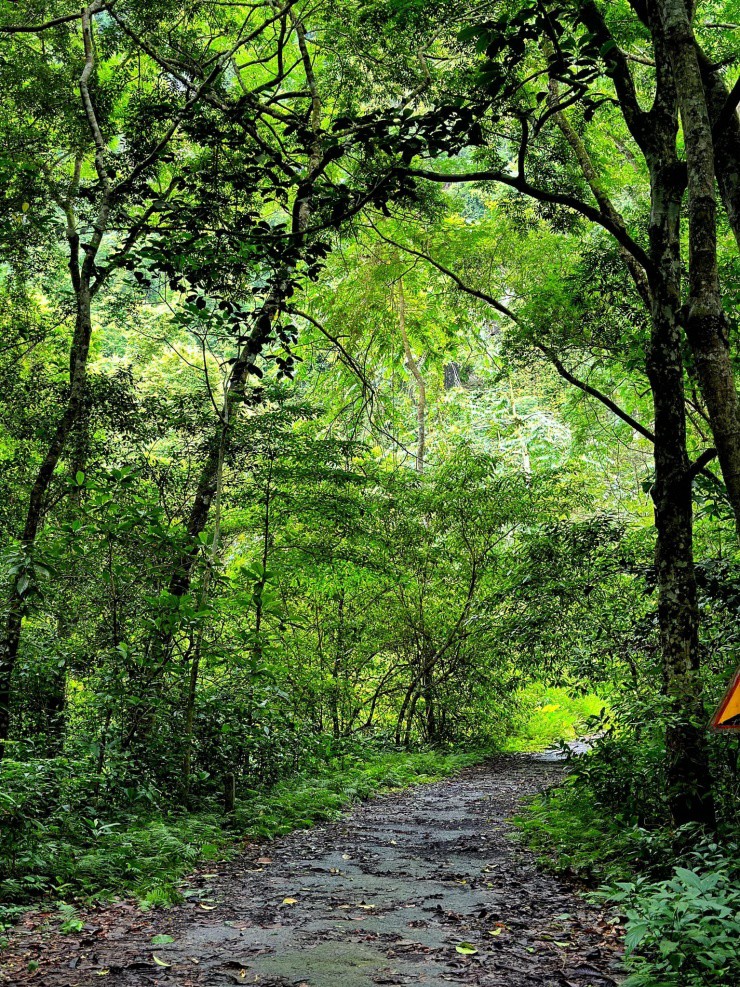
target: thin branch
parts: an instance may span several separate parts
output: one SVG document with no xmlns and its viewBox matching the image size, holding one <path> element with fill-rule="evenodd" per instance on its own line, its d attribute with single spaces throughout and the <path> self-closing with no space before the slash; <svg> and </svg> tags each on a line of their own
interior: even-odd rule
<svg viewBox="0 0 740 987">
<path fill-rule="evenodd" d="M 652 271 L 653 265 L 645 250 L 618 224 L 598 209 L 569 194 L 553 192 L 533 186 L 529 181 L 519 176 L 512 176 L 500 171 L 484 171 L 446 174 L 420 169 L 408 169 L 407 174 L 443 184 L 469 182 L 491 182 L 503 184 L 539 201 L 565 206 L 581 214 L 610 233 L 635 259 L 648 272 Z"/>
<path fill-rule="evenodd" d="M 548 359 L 553 365 L 561 377 L 579 389 L 595 398 L 634 430 L 654 444 L 656 435 L 648 429 L 621 408 L 605 394 L 586 382 L 579 379 L 568 370 L 552 349 L 543 344 L 535 343 L 537 347 Z"/>
<path fill-rule="evenodd" d="M 534 344 L 550 361 L 559 374 L 571 384 L 596 399 L 632 428 L 651 442 L 655 441 L 654 434 L 620 407 L 604 393 L 578 378 L 568 370 L 552 349 L 543 344 L 535 342 Z M 514 312 L 490 295 L 465 284 L 459 277 L 429 256 L 421 252 L 397 243 L 380 232 L 375 225 L 371 224 L 381 238 L 390 244 L 406 251 L 429 262 L 433 266 L 452 279 L 457 286 L 466 293 L 487 303 L 516 324 L 520 321 Z"/>
<path fill-rule="evenodd" d="M 571 124 L 559 100 L 559 83 L 552 73 L 549 78 L 548 95 L 548 103 L 552 109 L 555 122 L 571 148 L 586 181 L 603 214 L 609 217 L 612 223 L 626 231 L 626 225 L 623 217 L 616 208 L 603 187 L 600 178 L 583 141 Z M 618 248 L 633 281 L 646 307 L 650 310 L 651 304 L 651 295 L 650 286 L 644 270 L 629 251 L 620 243 Z"/>
<path fill-rule="evenodd" d="M 453 281 L 464 292 L 483 301 L 514 322 L 518 321 L 517 316 L 505 305 L 489 294 L 474 288 L 464 283 L 455 273 L 427 254 L 400 243 L 383 234 L 373 222 L 369 220 L 371 226 L 380 238 L 389 244 L 426 261 Z"/>
<path fill-rule="evenodd" d="M 291 306 L 288 310 L 291 314 L 295 315 L 305 320 L 310 323 L 322 333 L 340 352 L 346 364 L 358 378 L 364 387 L 369 391 L 373 392 L 373 387 L 366 377 L 363 369 L 346 349 L 337 337 L 331 334 L 322 323 L 312 316 L 301 310 Z"/>
</svg>

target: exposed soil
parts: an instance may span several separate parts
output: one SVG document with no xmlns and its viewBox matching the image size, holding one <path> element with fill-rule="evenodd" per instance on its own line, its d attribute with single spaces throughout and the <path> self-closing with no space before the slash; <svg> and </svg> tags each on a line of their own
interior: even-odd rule
<svg viewBox="0 0 740 987">
<path fill-rule="evenodd" d="M 158 985 L 162 987 L 222 987 L 254 983 L 263 987 L 340 987 L 480 985 L 484 987 L 609 987 L 619 982 L 620 928 L 562 882 L 536 868 L 532 857 L 510 841 L 508 820 L 523 797 L 558 781 L 563 766 L 539 758 L 511 756 L 468 771 L 457 778 L 374 799 L 337 823 L 299 832 L 248 851 L 214 873 L 199 872 L 188 880 L 188 902 L 173 909 L 143 915 L 126 902 L 89 912 L 83 933 L 61 937 L 36 918 L 20 926 L 0 962 L 4 983 L 59 987 Z M 171 944 L 152 945 L 157 934 L 175 937 Z M 456 950 L 463 942 L 478 950 L 468 956 Z"/>
</svg>

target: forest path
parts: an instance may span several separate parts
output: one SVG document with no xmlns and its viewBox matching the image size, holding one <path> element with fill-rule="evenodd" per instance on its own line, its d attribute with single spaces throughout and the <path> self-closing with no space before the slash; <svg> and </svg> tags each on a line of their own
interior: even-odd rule
<svg viewBox="0 0 740 987">
<path fill-rule="evenodd" d="M 192 876 L 188 903 L 168 911 L 142 915 L 127 904 L 92 912 L 81 936 L 45 939 L 29 929 L 23 951 L 24 964 L 7 983 L 65 987 L 157 985 L 161 987 L 216 987 L 252 983 L 262 987 L 365 987 L 477 985 L 487 987 L 609 987 L 619 982 L 619 930 L 564 883 L 537 869 L 531 856 L 510 842 L 508 820 L 523 797 L 557 781 L 563 770 L 560 764 L 534 757 L 510 756 L 467 771 L 456 778 L 373 799 L 337 823 L 309 829 L 249 850 L 215 873 Z M 471 943 L 478 952 L 466 956 L 455 950 L 460 943 Z M 153 935 L 174 936 L 172 944 L 151 945 Z M 26 973 L 29 958 L 41 962 L 33 976 Z M 10 952 L 21 954 L 16 940 Z"/>
</svg>

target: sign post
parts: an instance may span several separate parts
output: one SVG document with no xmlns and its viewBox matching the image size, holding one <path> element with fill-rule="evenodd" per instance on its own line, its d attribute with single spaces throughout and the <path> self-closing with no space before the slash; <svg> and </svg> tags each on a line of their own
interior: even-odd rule
<svg viewBox="0 0 740 987">
<path fill-rule="evenodd" d="M 722 701 L 716 711 L 710 723 L 710 728 L 714 730 L 740 730 L 740 668 L 735 675 Z"/>
</svg>

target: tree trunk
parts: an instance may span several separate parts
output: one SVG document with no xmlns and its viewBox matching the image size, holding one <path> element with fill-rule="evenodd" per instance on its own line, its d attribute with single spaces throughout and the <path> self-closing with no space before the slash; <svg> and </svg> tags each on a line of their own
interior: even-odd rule
<svg viewBox="0 0 740 987">
<path fill-rule="evenodd" d="M 402 277 L 398 282 L 399 288 L 399 324 L 407 367 L 414 377 L 417 387 L 417 447 L 415 467 L 418 472 L 423 472 L 425 460 L 426 422 L 426 385 L 418 362 L 414 357 L 410 345 L 406 328 L 405 294 Z"/>
<path fill-rule="evenodd" d="M 682 122 L 687 163 L 689 232 L 689 296 L 684 311 L 684 323 L 702 393 L 707 409 L 720 465 L 735 516 L 737 533 L 740 538 L 740 413 L 729 347 L 727 320 L 723 309 L 717 262 L 717 230 L 714 149 L 711 120 L 695 40 L 685 0 L 661 0 L 661 15 L 666 50 L 669 55 Z"/>
<path fill-rule="evenodd" d="M 740 249 L 740 121 L 736 107 L 732 106 L 732 97 L 722 77 L 720 68 L 697 47 L 697 55 L 713 132 L 713 144 L 716 178 L 724 207 L 738 246 Z"/>
<path fill-rule="evenodd" d="M 462 385 L 458 363 L 451 361 L 444 365 L 444 386 L 445 390 L 449 390 L 463 386 Z"/>
<path fill-rule="evenodd" d="M 197 555 L 196 538 L 205 528 L 216 491 L 219 458 L 228 447 L 228 431 L 226 435 L 224 450 L 220 449 L 224 422 L 230 426 L 237 416 L 239 406 L 244 401 L 246 378 L 269 336 L 273 321 L 280 312 L 292 291 L 290 279 L 302 258 L 297 250 L 292 268 L 279 270 L 273 279 L 273 286 L 256 317 L 251 341 L 240 349 L 225 389 L 223 419 L 218 432 L 211 441 L 188 519 L 187 530 L 192 546 L 179 560 L 170 582 L 170 592 L 179 597 L 189 592 L 193 568 Z M 322 160 L 321 121 L 323 109 L 318 87 L 306 41 L 306 28 L 300 16 L 291 10 L 289 14 L 295 32 L 311 99 L 305 180 L 297 187 L 292 220 L 292 234 L 302 243 L 311 218 L 313 203 L 313 184 Z"/>
<path fill-rule="evenodd" d="M 228 772 L 223 776 L 224 796 L 224 813 L 228 816 L 233 816 L 236 804 L 236 793 L 235 776 L 233 772 Z"/>
<path fill-rule="evenodd" d="M 439 738 L 435 704 L 433 666 L 429 664 L 425 660 L 425 666 L 422 681 L 422 693 L 424 701 L 425 730 L 427 741 L 431 744 L 436 743 Z"/>
<path fill-rule="evenodd" d="M 82 106 L 95 149 L 95 169 L 102 192 L 87 241 L 81 244 L 73 202 L 79 191 L 82 156 L 79 150 L 75 159 L 73 175 L 66 199 L 60 205 L 66 214 L 66 233 L 69 246 L 69 271 L 76 304 L 75 325 L 70 353 L 70 387 L 66 405 L 32 486 L 23 533 L 20 540 L 22 555 L 29 556 L 32 552 L 43 518 L 46 499 L 53 475 L 84 405 L 87 377 L 87 364 L 92 333 L 91 304 L 93 295 L 102 282 L 95 282 L 95 262 L 108 225 L 112 201 L 111 185 L 106 160 L 106 149 L 89 89 L 89 81 L 95 66 L 94 44 L 89 9 L 84 8 L 81 17 L 85 61 L 78 83 Z M 5 624 L 0 631 L 0 761 L 3 757 L 9 733 L 12 679 L 20 645 L 22 624 L 26 609 L 26 600 L 19 581 L 15 580 L 7 599 Z M 80 248 L 85 256 L 80 264 Z"/>
<path fill-rule="evenodd" d="M 698 616 L 693 555 L 692 477 L 686 447 L 685 397 L 679 320 L 680 302 L 680 206 L 684 182 L 668 148 L 651 163 L 651 213 L 650 228 L 651 256 L 655 265 L 652 287 L 652 330 L 646 367 L 652 390 L 655 420 L 654 429 L 655 483 L 653 493 L 657 539 L 655 560 L 659 599 L 658 607 L 665 693 L 670 697 L 670 720 L 666 730 L 668 800 L 675 824 L 691 822 L 713 824 L 714 814 L 699 673 Z"/>
</svg>

